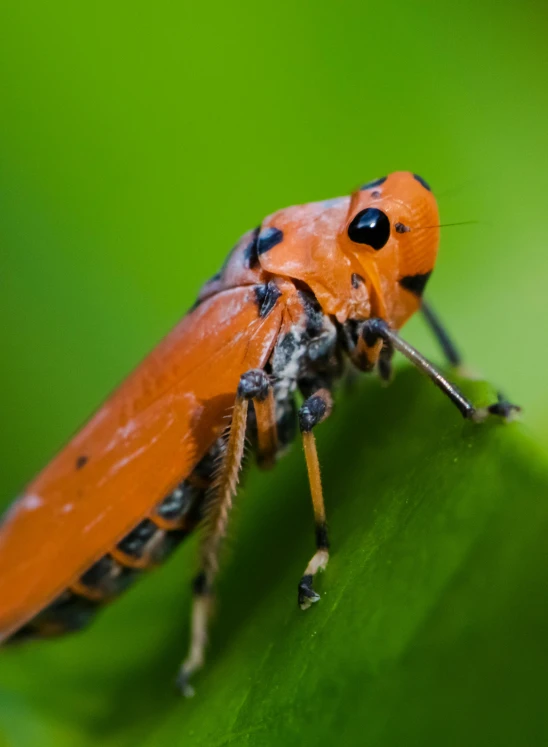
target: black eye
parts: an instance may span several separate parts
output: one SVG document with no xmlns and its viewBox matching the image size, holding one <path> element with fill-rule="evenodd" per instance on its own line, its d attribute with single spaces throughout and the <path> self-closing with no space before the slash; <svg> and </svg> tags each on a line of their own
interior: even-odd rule
<svg viewBox="0 0 548 747">
<path fill-rule="evenodd" d="M 376 250 L 382 249 L 386 244 L 390 236 L 390 222 L 386 214 L 377 208 L 368 208 L 359 212 L 352 221 L 348 228 L 348 235 L 351 240 L 357 243 L 366 244 Z"/>
</svg>

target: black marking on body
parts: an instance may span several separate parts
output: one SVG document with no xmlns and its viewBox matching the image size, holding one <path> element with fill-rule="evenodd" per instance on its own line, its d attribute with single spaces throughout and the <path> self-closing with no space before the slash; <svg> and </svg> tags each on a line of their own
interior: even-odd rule
<svg viewBox="0 0 548 747">
<path fill-rule="evenodd" d="M 429 191 L 431 191 L 431 188 L 427 182 L 420 176 L 416 174 L 413 174 L 414 179 L 420 183 L 423 187 Z"/>
<path fill-rule="evenodd" d="M 304 309 L 306 320 L 306 334 L 311 338 L 317 337 L 323 331 L 324 323 L 324 315 L 320 305 L 313 293 L 309 290 L 299 290 L 299 296 Z"/>
<path fill-rule="evenodd" d="M 354 289 L 358 289 L 361 285 L 365 283 L 364 279 L 361 275 L 357 273 L 353 273 L 351 277 L 351 284 Z"/>
<path fill-rule="evenodd" d="M 46 608 L 21 631 L 23 633 L 26 628 L 29 632 L 34 631 L 36 635 L 54 635 L 59 633 L 76 631 L 87 625 L 98 609 L 100 602 L 88 599 L 67 590 Z"/>
<path fill-rule="evenodd" d="M 284 236 L 283 231 L 275 227 L 271 226 L 264 229 L 259 233 L 257 241 L 257 254 L 260 255 L 267 252 L 282 241 Z"/>
<path fill-rule="evenodd" d="M 387 177 L 385 176 L 378 179 L 369 182 L 365 184 L 360 187 L 360 191 L 362 191 L 374 188 L 380 186 L 386 181 Z M 380 197 L 380 192 L 379 195 Z"/>
<path fill-rule="evenodd" d="M 259 316 L 262 318 L 266 317 L 274 307 L 277 301 L 282 294 L 278 287 L 273 281 L 269 281 L 268 283 L 255 286 L 254 290 L 256 303 L 259 309 Z"/>
<path fill-rule="evenodd" d="M 80 582 L 90 590 L 99 592 L 102 595 L 109 598 L 118 596 L 128 588 L 138 575 L 138 571 L 124 566 L 119 563 L 109 555 L 105 555 L 98 561 L 80 578 Z"/>
<path fill-rule="evenodd" d="M 86 455 L 82 455 L 77 458 L 76 463 L 76 469 L 79 470 L 81 469 L 88 463 L 89 459 Z"/>
<path fill-rule="evenodd" d="M 116 562 L 110 555 L 106 555 L 101 558 L 86 571 L 80 579 L 81 583 L 90 588 L 97 588 L 103 581 L 107 577 L 113 572 Z"/>
<path fill-rule="evenodd" d="M 65 590 L 47 607 L 11 636 L 10 640 L 16 641 L 32 638 L 55 635 L 80 629 L 86 625 L 101 606 L 125 591 L 144 570 L 127 566 L 107 553 L 91 566 L 78 580 L 81 585 L 93 592 L 97 592 L 101 599 L 90 599 L 83 594 L 78 594 L 77 588 Z M 216 465 L 226 446 L 223 439 L 218 439 L 194 470 L 188 481 L 184 481 L 156 505 L 155 513 L 165 520 L 188 520 L 184 527 L 171 530 L 161 529 L 149 519 L 143 520 L 118 543 L 118 548 L 123 554 L 139 559 L 145 554 L 152 542 L 152 559 L 156 564 L 164 561 L 189 534 L 202 517 L 205 501 L 205 490 L 189 483 L 193 475 L 208 485 L 214 480 Z"/>
<path fill-rule="evenodd" d="M 277 427 L 278 443 L 281 449 L 292 443 L 295 439 L 297 432 L 297 407 L 294 398 L 290 397 L 282 403 L 278 403 L 277 408 L 278 413 L 277 418 Z"/>
<path fill-rule="evenodd" d="M 260 226 L 254 230 L 253 235 L 250 241 L 247 246 L 244 250 L 244 259 L 246 266 L 250 269 L 255 269 L 259 263 L 258 250 L 257 245 L 257 241 L 259 234 L 260 230 Z"/>
<path fill-rule="evenodd" d="M 133 558 L 142 558 L 145 553 L 147 545 L 155 538 L 155 535 L 162 531 L 149 519 L 144 519 L 117 545 L 117 549 L 123 553 Z"/>
<path fill-rule="evenodd" d="M 162 540 L 155 549 L 154 555 L 155 562 L 160 563 L 166 560 L 184 539 L 191 533 L 192 529 L 177 529 L 175 530 L 166 531 Z"/>
<path fill-rule="evenodd" d="M 405 289 L 409 291 L 418 297 L 421 297 L 423 293 L 428 280 L 432 272 L 428 272 L 426 273 L 406 276 L 400 279 L 399 284 Z"/>
<path fill-rule="evenodd" d="M 193 471 L 192 476 L 209 485 L 213 482 L 214 476 L 226 450 L 226 443 L 223 438 L 219 438 L 212 446 L 196 466 Z"/>
<path fill-rule="evenodd" d="M 292 328 L 276 346 L 273 355 L 272 365 L 273 369 L 273 373 L 275 377 L 279 377 L 283 375 L 284 371 L 289 365 L 301 346 L 301 340 Z"/>
<path fill-rule="evenodd" d="M 187 482 L 184 481 L 161 501 L 157 506 L 155 512 L 158 517 L 167 521 L 177 521 L 181 520 L 188 515 L 203 491 Z"/>
</svg>

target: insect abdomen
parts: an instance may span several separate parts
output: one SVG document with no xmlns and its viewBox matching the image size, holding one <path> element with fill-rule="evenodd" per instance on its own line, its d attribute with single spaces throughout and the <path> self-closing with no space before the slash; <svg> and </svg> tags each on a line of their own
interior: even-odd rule
<svg viewBox="0 0 548 747">
<path fill-rule="evenodd" d="M 204 466 L 201 462 L 191 476 L 155 506 L 150 515 L 144 519 L 111 550 L 103 556 L 49 605 L 14 634 L 10 640 L 15 641 L 36 637 L 52 636 L 77 630 L 85 626 L 102 606 L 115 598 L 128 588 L 142 572 L 163 562 L 187 535 L 191 533 L 201 517 L 206 489 L 212 477 L 204 473 Z"/>
</svg>

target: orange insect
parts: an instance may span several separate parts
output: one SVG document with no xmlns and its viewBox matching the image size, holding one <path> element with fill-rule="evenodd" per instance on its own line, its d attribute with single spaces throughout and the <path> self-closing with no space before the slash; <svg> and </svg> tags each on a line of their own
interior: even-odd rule
<svg viewBox="0 0 548 747">
<path fill-rule="evenodd" d="M 458 363 L 458 354 L 432 311 L 420 298 L 435 263 L 439 241 L 438 210 L 433 194 L 421 177 L 401 171 L 366 185 L 351 196 L 284 209 L 266 218 L 258 228 L 245 234 L 235 246 L 220 273 L 205 284 L 194 307 L 33 482 L 7 512 L 0 527 L 0 640 L 52 635 L 80 628 L 101 605 L 116 596 L 142 571 L 162 561 L 200 521 L 203 527 L 199 574 L 195 577 L 190 649 L 178 675 L 182 691 L 190 695 L 189 677 L 202 665 L 219 551 L 236 487 L 246 436 L 252 438 L 261 466 L 272 466 L 280 449 L 292 439 L 297 423 L 302 434 L 316 524 L 316 550 L 298 585 L 298 602 L 304 610 L 320 598 L 312 586 L 316 572 L 325 569 L 329 558 L 327 528 L 313 428 L 331 413 L 331 390 L 349 362 L 361 370 L 389 379 L 393 352 L 400 351 L 450 398 L 464 417 L 479 421 L 491 414 L 507 418 L 515 408 L 501 398 L 489 408 L 477 409 L 397 332 L 420 306 L 451 363 Z M 297 413 L 294 397 L 298 389 L 306 399 Z"/>
</svg>

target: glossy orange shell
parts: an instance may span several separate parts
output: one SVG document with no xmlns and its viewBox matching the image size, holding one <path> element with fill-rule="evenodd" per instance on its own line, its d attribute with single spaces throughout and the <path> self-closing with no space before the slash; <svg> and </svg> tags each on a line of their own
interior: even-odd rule
<svg viewBox="0 0 548 747">
<path fill-rule="evenodd" d="M 259 318 L 252 286 L 221 292 L 191 312 L 128 378 L 81 431 L 44 470 L 6 514 L 0 533 L 0 639 L 4 639 L 57 596 L 61 591 L 122 538 L 160 500 L 185 478 L 225 427 L 240 377 L 248 369 L 265 365 L 282 324 L 282 305 L 264 319 Z"/>
<path fill-rule="evenodd" d="M 244 235 L 229 257 L 221 273 L 204 286 L 197 305 L 106 402 L 84 428 L 38 476 L 4 516 L 0 528 L 0 641 L 22 626 L 114 546 L 179 483 L 186 478 L 227 425 L 241 374 L 266 364 L 279 335 L 295 324 L 303 323 L 304 311 L 298 299 L 297 287 L 311 288 L 324 312 L 340 321 L 380 316 L 397 330 L 420 306 L 420 294 L 408 280 L 425 281 L 435 265 L 439 237 L 436 201 L 423 181 L 409 172 L 397 172 L 346 197 L 283 209 L 266 218 L 259 228 Z M 393 228 L 381 252 L 348 239 L 348 226 L 357 213 L 369 207 L 383 208 Z M 257 302 L 256 286 L 274 279 L 280 296 L 268 313 L 262 314 Z M 407 227 L 403 233 L 394 228 L 399 222 Z M 273 231 L 279 240 L 268 243 Z"/>
</svg>

